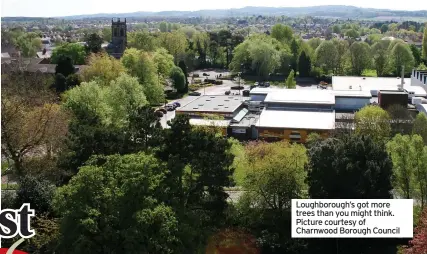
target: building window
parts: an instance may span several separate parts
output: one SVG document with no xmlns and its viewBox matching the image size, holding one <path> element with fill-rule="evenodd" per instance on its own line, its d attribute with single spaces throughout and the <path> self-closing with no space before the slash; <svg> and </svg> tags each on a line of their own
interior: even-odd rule
<svg viewBox="0 0 427 254">
<path fill-rule="evenodd" d="M 119 29 L 115 28 L 113 30 L 113 36 L 116 37 L 118 36 L 118 30 Z"/>
<path fill-rule="evenodd" d="M 291 141 L 296 142 L 300 142 L 301 140 L 301 136 L 300 132 L 296 131 L 293 131 L 291 132 L 289 137 Z"/>
<path fill-rule="evenodd" d="M 124 30 L 122 27 L 120 30 L 120 36 L 123 37 L 124 35 Z"/>
</svg>

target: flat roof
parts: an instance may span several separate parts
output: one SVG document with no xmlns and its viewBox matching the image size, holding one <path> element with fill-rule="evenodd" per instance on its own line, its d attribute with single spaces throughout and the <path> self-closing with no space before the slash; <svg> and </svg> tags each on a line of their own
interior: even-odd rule
<svg viewBox="0 0 427 254">
<path fill-rule="evenodd" d="M 178 112 L 207 112 L 212 113 L 219 112 L 228 113 L 232 113 L 243 103 L 244 97 L 236 96 L 226 96 L 222 95 L 218 96 L 210 96 L 201 96 L 189 103 L 181 107 L 176 110 Z"/>
<path fill-rule="evenodd" d="M 268 110 L 264 110 L 261 114 L 256 125 L 257 127 L 272 128 L 302 129 L 326 130 L 330 130 L 334 129 L 335 123 L 335 111 L 326 112 L 306 111 L 288 111 Z"/>
<path fill-rule="evenodd" d="M 190 119 L 190 123 L 191 125 L 202 126 L 213 126 L 222 127 L 226 127 L 230 124 L 230 120 L 220 120 L 202 119 Z"/>
<path fill-rule="evenodd" d="M 359 91 L 361 90 L 330 90 L 331 93 L 336 97 L 352 97 L 363 98 L 371 98 L 372 96 L 370 91 L 365 90 Z"/>
<path fill-rule="evenodd" d="M 281 91 L 285 89 L 284 88 L 280 88 L 274 87 L 275 88 L 269 87 L 256 87 L 251 90 L 250 91 L 250 95 L 266 95 L 271 92 Z"/>
<path fill-rule="evenodd" d="M 249 112 L 240 122 L 236 123 L 231 122 L 230 125 L 232 127 L 242 127 L 247 128 L 253 126 L 251 125 L 256 125 L 257 122 L 259 118 L 260 114 L 257 114 Z"/>
<path fill-rule="evenodd" d="M 332 76 L 332 84 L 333 90 L 345 90 L 366 91 L 377 90 L 375 91 L 384 90 L 398 90 L 398 88 L 401 83 L 401 78 L 376 77 L 359 77 L 337 76 Z M 410 92 L 414 92 L 415 95 L 423 96 L 427 96 L 425 89 L 419 86 L 411 86 L 411 78 L 404 78 L 404 89 Z"/>
<path fill-rule="evenodd" d="M 268 103 L 268 102 L 273 103 L 271 102 L 280 103 L 286 103 L 309 104 L 331 104 L 331 105 L 335 104 L 335 96 L 327 90 L 295 89 L 282 89 L 284 90 L 274 92 L 272 93 L 268 93 L 264 101 Z"/>
</svg>

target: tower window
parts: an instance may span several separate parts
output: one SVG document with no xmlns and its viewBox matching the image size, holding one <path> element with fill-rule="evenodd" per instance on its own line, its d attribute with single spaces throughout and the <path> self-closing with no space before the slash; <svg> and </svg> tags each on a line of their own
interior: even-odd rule
<svg viewBox="0 0 427 254">
<path fill-rule="evenodd" d="M 122 27 L 120 30 L 120 36 L 123 37 L 124 35 L 124 30 Z"/>
<path fill-rule="evenodd" d="M 118 29 L 116 28 L 113 29 L 114 33 L 113 31 L 113 36 L 116 37 L 118 36 Z"/>
</svg>

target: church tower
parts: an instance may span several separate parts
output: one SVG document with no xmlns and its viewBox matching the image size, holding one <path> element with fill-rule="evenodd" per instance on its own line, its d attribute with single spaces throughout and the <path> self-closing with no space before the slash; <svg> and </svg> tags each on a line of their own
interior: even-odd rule
<svg viewBox="0 0 427 254">
<path fill-rule="evenodd" d="M 115 22 L 113 18 L 112 20 L 112 40 L 109 46 L 108 47 L 108 52 L 113 56 L 117 58 L 120 58 L 124 52 L 126 48 L 127 44 L 127 31 L 126 18 L 122 22 L 119 17 Z"/>
</svg>

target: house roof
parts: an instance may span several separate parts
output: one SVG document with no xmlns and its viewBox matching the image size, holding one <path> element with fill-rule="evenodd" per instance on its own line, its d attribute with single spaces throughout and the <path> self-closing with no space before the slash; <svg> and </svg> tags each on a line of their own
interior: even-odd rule
<svg viewBox="0 0 427 254">
<path fill-rule="evenodd" d="M 334 95 L 330 93 L 331 92 L 327 90 L 307 89 L 284 89 L 268 93 L 264 101 L 267 103 L 285 103 L 290 104 L 288 103 L 295 104 L 326 104 L 331 105 L 335 104 L 335 99 Z"/>
</svg>

